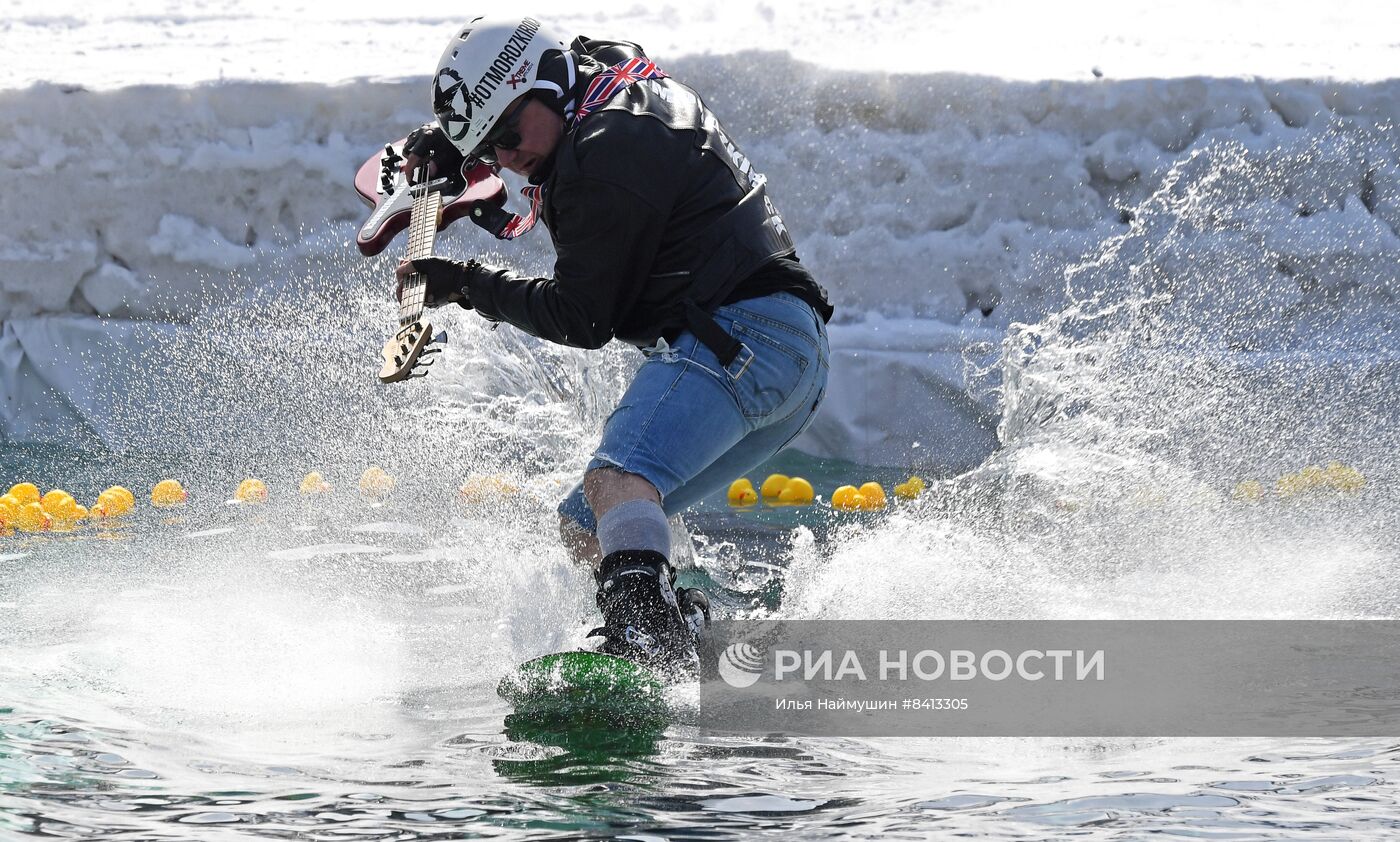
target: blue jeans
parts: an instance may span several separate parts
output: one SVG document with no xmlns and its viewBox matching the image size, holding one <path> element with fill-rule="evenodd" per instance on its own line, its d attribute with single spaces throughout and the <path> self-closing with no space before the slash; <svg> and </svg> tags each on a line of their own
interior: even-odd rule
<svg viewBox="0 0 1400 842">
<path fill-rule="evenodd" d="M 829 367 L 829 348 L 824 322 L 809 304 L 785 292 L 723 306 L 713 313 L 714 320 L 744 346 L 728 368 L 720 365 L 716 356 L 689 331 L 682 333 L 673 345 L 644 349 L 647 358 L 606 423 L 600 443 L 587 468 L 611 467 L 644 477 L 659 491 L 666 514 L 677 514 L 766 461 L 808 427 L 824 395 Z M 596 535 L 596 520 L 579 483 L 558 507 L 560 513 Z"/>
</svg>

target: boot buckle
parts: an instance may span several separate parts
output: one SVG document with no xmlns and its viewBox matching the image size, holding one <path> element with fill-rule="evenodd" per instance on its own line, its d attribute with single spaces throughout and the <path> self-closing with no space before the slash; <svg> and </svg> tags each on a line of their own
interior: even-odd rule
<svg viewBox="0 0 1400 842">
<path fill-rule="evenodd" d="M 649 656 L 655 657 L 660 654 L 662 648 L 659 641 L 653 636 L 639 630 L 632 625 L 628 625 L 624 632 L 624 639 L 628 644 L 637 648 Z"/>
</svg>

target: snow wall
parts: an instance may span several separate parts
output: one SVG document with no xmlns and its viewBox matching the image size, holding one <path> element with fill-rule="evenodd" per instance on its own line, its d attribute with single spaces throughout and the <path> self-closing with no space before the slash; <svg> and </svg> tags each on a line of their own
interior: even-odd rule
<svg viewBox="0 0 1400 842">
<path fill-rule="evenodd" d="M 1400 113 L 1400 81 L 1361 83 L 1212 78 L 1023 82 L 954 74 L 892 75 L 825 70 L 771 52 L 663 60 L 670 72 L 699 90 L 763 173 L 807 263 L 829 290 L 836 306 L 829 402 L 798 448 L 863 463 L 957 469 L 973 466 L 996 447 L 1000 410 L 994 365 L 1010 324 L 1039 320 L 1063 306 L 1067 274 L 1133 226 L 1138 210 L 1191 154 L 1226 143 L 1258 157 L 1293 149 L 1280 187 L 1242 212 L 1271 232 L 1267 263 L 1230 267 L 1241 283 L 1263 283 L 1285 319 L 1338 307 L 1360 315 L 1327 323 L 1326 331 L 1370 331 L 1394 316 L 1400 249 L 1400 173 L 1390 125 Z M 319 295 L 389 280 L 392 258 L 360 258 L 352 240 L 367 211 L 350 186 L 354 171 L 375 149 L 425 119 L 427 79 L 339 84 L 216 83 L 190 87 L 138 86 L 99 91 L 47 84 L 0 92 L 0 159 L 5 171 L 0 249 L 0 431 L 16 444 L 83 435 L 116 450 L 148 446 L 129 430 L 103 424 L 106 408 L 133 380 L 192 379 L 188 370 L 150 370 L 121 356 L 126 337 L 179 334 L 216 302 L 297 294 L 292 275 L 317 274 Z M 501 245 L 462 221 L 443 235 L 438 251 L 457 256 L 480 254 L 531 273 L 548 273 L 552 257 L 546 233 Z M 1177 252 L 1207 262 L 1231 250 L 1229 240 L 1214 236 Z M 1277 331 L 1276 347 L 1248 347 L 1249 352 L 1294 348 L 1304 330 Z"/>
</svg>

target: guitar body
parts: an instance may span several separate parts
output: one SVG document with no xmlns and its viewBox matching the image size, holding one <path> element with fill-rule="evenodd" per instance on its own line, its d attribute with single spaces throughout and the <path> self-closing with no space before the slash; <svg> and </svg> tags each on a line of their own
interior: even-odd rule
<svg viewBox="0 0 1400 842">
<path fill-rule="evenodd" d="M 401 138 L 364 162 L 355 176 L 355 189 L 373 210 L 357 234 L 357 245 L 362 254 L 373 257 L 383 251 L 396 234 L 408 227 L 413 200 L 406 175 L 400 169 L 403 142 L 407 138 Z M 475 201 L 487 201 L 499 206 L 506 201 L 506 185 L 491 167 L 480 164 L 471 167 L 464 161 L 461 172 L 466 187 L 458 193 L 443 193 L 443 207 L 437 230 L 468 214 Z"/>
</svg>

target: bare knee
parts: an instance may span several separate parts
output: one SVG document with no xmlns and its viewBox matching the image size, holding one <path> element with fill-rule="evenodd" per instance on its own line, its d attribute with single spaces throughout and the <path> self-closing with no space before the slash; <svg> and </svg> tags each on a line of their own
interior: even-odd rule
<svg viewBox="0 0 1400 842">
<path fill-rule="evenodd" d="M 661 496 L 655 487 L 647 480 L 639 475 L 625 472 L 615 468 L 595 468 L 586 473 L 584 479 L 584 491 L 585 497 L 596 518 L 600 518 L 610 509 L 622 503 L 639 499 L 650 500 L 660 505 Z"/>
</svg>

